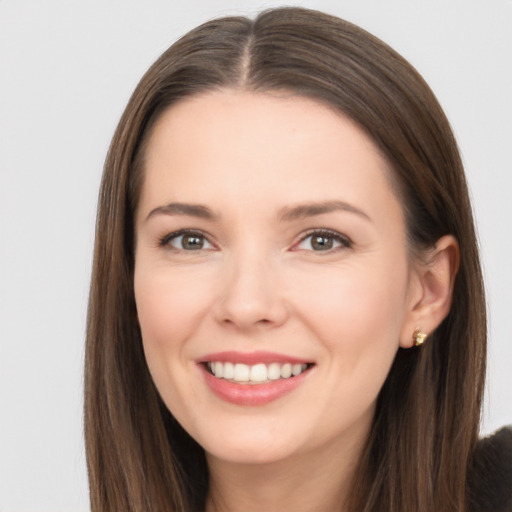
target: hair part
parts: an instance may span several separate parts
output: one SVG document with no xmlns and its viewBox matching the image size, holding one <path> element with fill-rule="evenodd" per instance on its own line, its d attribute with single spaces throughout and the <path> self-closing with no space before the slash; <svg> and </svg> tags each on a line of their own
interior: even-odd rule
<svg viewBox="0 0 512 512">
<path fill-rule="evenodd" d="M 350 23 L 319 12 L 297 8 L 283 8 L 263 12 L 254 21 L 237 16 L 207 22 L 181 38 L 152 65 L 135 90 L 123 114 L 107 155 L 99 198 L 95 248 L 88 315 L 85 373 L 85 432 L 92 512 L 193 511 L 203 510 L 208 488 L 208 473 L 203 450 L 174 419 L 158 395 L 145 361 L 133 290 L 135 214 L 144 178 L 144 155 L 153 127 L 163 112 L 184 98 L 209 91 L 228 88 L 260 93 L 284 91 L 317 100 L 355 121 L 371 138 L 390 164 L 403 203 L 410 246 L 418 255 L 445 234 L 453 234 L 460 245 L 461 260 L 450 313 L 421 350 L 399 350 L 379 397 L 371 434 L 355 476 L 349 509 L 355 511 L 429 512 L 433 510 L 464 511 L 466 502 L 466 472 L 477 440 L 485 370 L 486 338 L 485 298 L 471 208 L 462 163 L 449 123 L 429 87 L 409 63 L 378 39 Z"/>
</svg>

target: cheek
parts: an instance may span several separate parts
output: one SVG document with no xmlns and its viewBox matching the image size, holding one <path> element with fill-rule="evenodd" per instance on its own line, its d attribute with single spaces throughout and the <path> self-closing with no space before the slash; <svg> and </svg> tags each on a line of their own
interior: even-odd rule
<svg viewBox="0 0 512 512">
<path fill-rule="evenodd" d="M 146 272 L 142 269 L 136 269 L 135 276 L 135 295 L 139 322 L 141 329 L 145 351 L 149 364 L 153 358 L 153 352 L 178 351 L 182 356 L 182 350 L 186 348 L 185 341 L 191 337 L 199 324 L 204 311 L 210 307 L 211 299 L 203 276 L 195 275 L 190 273 L 176 272 L 163 268 L 159 271 Z"/>
<path fill-rule="evenodd" d="M 201 323 L 201 317 L 210 307 L 211 298 L 204 283 L 196 276 L 163 266 L 157 270 L 141 267 L 136 269 L 134 278 L 135 296 L 146 361 L 154 382 L 163 400 L 169 409 L 180 422 L 189 417 L 189 403 L 197 403 L 200 397 L 197 397 L 191 370 L 195 366 L 192 362 L 190 340 L 194 338 Z"/>
<path fill-rule="evenodd" d="M 316 280 L 315 293 L 304 294 L 302 311 L 307 311 L 307 325 L 323 345 L 326 370 L 327 393 L 323 415 L 327 425 L 345 425 L 349 418 L 369 418 L 378 395 L 386 379 L 398 349 L 401 326 L 405 315 L 404 299 L 406 291 L 406 276 L 390 276 L 384 272 L 354 267 L 338 273 L 333 272 L 323 287 L 321 280 Z"/>
<path fill-rule="evenodd" d="M 332 269 L 323 275 L 308 277 L 308 282 L 303 281 L 300 289 L 309 291 L 300 295 L 298 289 L 295 296 L 300 297 L 303 320 L 321 341 L 331 356 L 331 361 L 338 366 L 344 375 L 353 375 L 359 372 L 366 373 L 366 380 L 370 372 L 376 372 L 385 377 L 398 348 L 401 329 L 406 314 L 407 274 L 403 270 L 398 273 L 390 273 L 386 267 L 377 263 L 373 265 L 355 265 Z"/>
</svg>

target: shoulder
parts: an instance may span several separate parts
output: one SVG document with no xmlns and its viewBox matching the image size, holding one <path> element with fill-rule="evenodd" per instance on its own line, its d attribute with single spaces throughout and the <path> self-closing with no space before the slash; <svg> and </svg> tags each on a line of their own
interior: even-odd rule
<svg viewBox="0 0 512 512">
<path fill-rule="evenodd" d="M 470 512 L 512 512 L 512 425 L 501 429 L 491 436 L 481 439 L 478 444 L 468 476 L 468 495 Z"/>
</svg>

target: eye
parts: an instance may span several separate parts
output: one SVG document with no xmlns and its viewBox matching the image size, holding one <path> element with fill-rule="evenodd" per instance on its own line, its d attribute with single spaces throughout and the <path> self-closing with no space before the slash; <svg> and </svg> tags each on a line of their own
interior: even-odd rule
<svg viewBox="0 0 512 512">
<path fill-rule="evenodd" d="M 196 251 L 206 249 L 214 249 L 213 245 L 208 241 L 204 234 L 198 232 L 186 230 L 182 230 L 177 232 L 171 233 L 165 236 L 160 240 L 159 245 L 163 247 L 168 247 L 175 250 L 192 251 Z"/>
<path fill-rule="evenodd" d="M 321 230 L 319 231 L 315 231 L 309 234 L 300 241 L 295 247 L 295 249 L 304 250 L 311 250 L 317 252 L 326 252 L 335 250 L 341 248 L 349 248 L 352 244 L 348 238 L 336 232 L 328 230 Z"/>
</svg>

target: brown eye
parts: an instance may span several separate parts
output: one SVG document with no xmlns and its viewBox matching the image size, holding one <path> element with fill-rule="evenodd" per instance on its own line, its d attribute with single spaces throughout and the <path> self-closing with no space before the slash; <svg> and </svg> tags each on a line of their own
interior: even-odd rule
<svg viewBox="0 0 512 512">
<path fill-rule="evenodd" d="M 181 232 L 172 233 L 163 238 L 159 245 L 168 247 L 174 250 L 189 251 L 198 251 L 204 249 L 213 249 L 212 244 L 208 241 L 204 235 L 198 232 L 184 231 L 179 231 Z"/>
<path fill-rule="evenodd" d="M 334 232 L 333 233 L 320 231 L 320 232 L 313 233 L 303 239 L 296 247 L 297 249 L 304 250 L 311 250 L 315 252 L 325 252 L 342 248 L 347 248 L 351 246 L 350 240 L 341 234 Z"/>
<path fill-rule="evenodd" d="M 316 236 L 312 236 L 311 241 L 311 245 L 314 250 L 316 250 L 320 251 L 332 249 L 334 244 L 332 237 L 328 237 L 323 235 L 320 235 Z"/>
<path fill-rule="evenodd" d="M 181 245 L 183 249 L 188 250 L 195 250 L 202 249 L 204 245 L 204 238 L 200 236 L 190 234 L 192 235 L 181 235 Z"/>
</svg>

